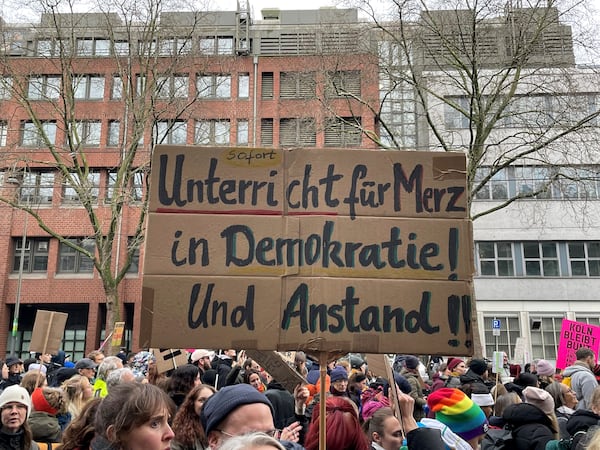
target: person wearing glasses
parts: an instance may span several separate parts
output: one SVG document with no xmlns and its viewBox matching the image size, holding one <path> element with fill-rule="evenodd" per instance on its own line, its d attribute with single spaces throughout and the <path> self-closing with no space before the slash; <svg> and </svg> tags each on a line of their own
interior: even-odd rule
<svg viewBox="0 0 600 450">
<path fill-rule="evenodd" d="M 213 450 L 220 449 L 224 442 L 231 438 L 255 432 L 261 432 L 273 437 L 288 441 L 297 442 L 300 430 L 298 425 L 287 427 L 282 430 L 277 430 L 274 425 L 273 414 L 273 406 L 266 396 L 247 384 L 238 384 L 229 386 L 225 386 L 207 400 L 201 410 L 200 419 L 208 440 L 209 448 Z"/>
<path fill-rule="evenodd" d="M 558 382 L 553 382 L 546 386 L 545 390 L 550 394 L 554 401 L 555 407 L 555 412 L 559 426 L 560 436 L 561 439 L 565 439 L 570 437 L 566 427 L 568 419 L 570 418 L 575 411 L 578 401 L 575 393 L 568 385 Z"/>
<path fill-rule="evenodd" d="M 2 425 L 0 431 L 0 448 L 4 449 L 33 450 L 38 450 L 39 448 L 32 438 L 32 433 L 27 422 L 31 409 L 31 399 L 27 389 L 17 385 L 13 385 L 6 388 L 0 395 L 0 407 L 1 421 Z"/>
</svg>

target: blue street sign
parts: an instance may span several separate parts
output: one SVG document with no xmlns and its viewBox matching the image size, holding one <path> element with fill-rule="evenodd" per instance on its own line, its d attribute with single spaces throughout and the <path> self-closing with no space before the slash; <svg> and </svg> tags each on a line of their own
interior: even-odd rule
<svg viewBox="0 0 600 450">
<path fill-rule="evenodd" d="M 501 329 L 501 323 L 500 319 L 493 319 L 492 324 L 492 329 Z"/>
</svg>

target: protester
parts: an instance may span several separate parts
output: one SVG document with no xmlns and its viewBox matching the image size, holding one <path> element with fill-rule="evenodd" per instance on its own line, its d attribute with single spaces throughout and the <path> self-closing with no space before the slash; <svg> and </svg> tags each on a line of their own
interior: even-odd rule
<svg viewBox="0 0 600 450">
<path fill-rule="evenodd" d="M 433 381 L 430 390 L 432 392 L 444 387 L 455 388 L 459 388 L 461 384 L 460 376 L 465 374 L 467 370 L 465 362 L 460 358 L 456 358 L 450 357 L 445 365 L 440 366 L 440 373 L 433 376 Z"/>
<path fill-rule="evenodd" d="M 570 377 L 570 386 L 576 393 L 578 401 L 577 409 L 590 409 L 590 400 L 593 392 L 598 385 L 593 370 L 596 364 L 596 360 L 594 352 L 590 349 L 586 347 L 580 347 L 575 354 L 577 361 L 572 365 L 566 368 L 563 372 L 563 377 Z"/>
<path fill-rule="evenodd" d="M 86 377 L 90 382 L 93 386 L 96 374 L 96 370 L 97 366 L 95 362 L 88 358 L 82 358 L 76 362 L 75 367 L 74 367 L 78 374 Z"/>
<path fill-rule="evenodd" d="M 590 410 L 581 409 L 577 409 L 568 420 L 566 428 L 568 432 L 573 439 L 575 444 L 579 446 L 579 441 L 583 441 L 581 447 L 583 447 L 583 444 L 589 437 L 585 435 L 592 429 L 595 428 L 600 427 L 600 387 L 596 387 L 590 399 Z M 580 448 L 573 445 L 574 450 L 580 450 Z"/>
<path fill-rule="evenodd" d="M 128 368 L 124 367 L 122 368 L 116 369 L 110 372 L 106 380 L 106 387 L 108 393 L 111 388 L 119 384 L 129 382 L 135 382 L 135 376 L 132 370 Z"/>
<path fill-rule="evenodd" d="M 101 353 L 102 357 L 96 356 L 97 359 L 93 361 L 98 364 L 96 360 L 101 360 L 97 368 L 96 377 L 93 387 L 94 396 L 99 397 L 104 397 L 108 394 L 106 382 L 108 376 L 112 371 L 123 367 L 122 360 L 116 356 L 110 356 L 106 357 Z"/>
<path fill-rule="evenodd" d="M 169 378 L 166 391 L 170 398 L 174 401 L 175 405 L 179 408 L 191 390 L 197 385 L 201 384 L 199 368 L 192 364 L 186 364 L 176 368 Z"/>
<path fill-rule="evenodd" d="M 63 383 L 61 387 L 65 394 L 67 403 L 66 411 L 71 414 L 70 420 L 76 419 L 85 405 L 93 396 L 93 389 L 87 377 L 82 375 L 75 375 Z"/>
<path fill-rule="evenodd" d="M 24 369 L 23 361 L 15 355 L 11 355 L 6 358 L 6 365 L 8 368 L 8 376 L 4 382 L 4 388 L 14 385 L 19 385 L 21 382 L 22 376 Z"/>
<path fill-rule="evenodd" d="M 58 414 L 66 412 L 66 400 L 64 392 L 57 388 L 45 387 L 43 388 L 36 388 L 31 395 L 32 410 L 28 419 L 28 423 L 31 429 L 33 440 L 39 443 L 56 443 L 61 441 L 62 433 L 62 429 L 57 416 Z"/>
<path fill-rule="evenodd" d="M 418 369 L 420 362 L 418 358 L 409 354 L 405 359 L 405 367 L 401 370 L 400 374 L 406 378 L 412 388 L 410 394 L 415 400 L 415 404 L 413 414 L 414 417 L 417 422 L 426 416 L 424 408 L 427 402 L 426 402 L 423 389 L 424 383 L 419 373 Z"/>
<path fill-rule="evenodd" d="M 269 436 L 264 433 L 257 432 L 231 438 L 222 446 L 222 450 L 266 450 L 269 448 L 280 450 L 285 450 L 285 447 L 272 437 Z"/>
<path fill-rule="evenodd" d="M 243 382 L 253 387 L 258 391 L 262 393 L 266 392 L 266 387 L 262 380 L 261 376 L 259 372 L 255 370 L 249 370 L 244 372 L 243 377 Z"/>
<path fill-rule="evenodd" d="M 556 382 L 553 382 L 546 386 L 545 390 L 550 394 L 554 401 L 555 407 L 555 412 L 559 426 L 560 434 L 560 438 L 563 439 L 570 437 L 566 427 L 568 420 L 575 411 L 575 408 L 577 404 L 577 399 L 573 390 L 565 384 Z"/>
<path fill-rule="evenodd" d="M 222 388 L 207 400 L 201 410 L 200 419 L 208 440 L 210 450 L 220 449 L 223 443 L 229 438 L 256 431 L 265 433 L 271 436 L 276 436 L 278 431 L 274 426 L 272 405 L 266 396 L 247 384 L 237 384 Z M 300 429 L 296 426 L 283 429 L 279 438 L 285 440 L 298 441 Z"/>
<path fill-rule="evenodd" d="M 470 445 L 473 449 L 477 449 L 479 444 L 488 428 L 488 422 L 484 413 L 479 406 L 474 403 L 465 393 L 458 389 L 452 388 L 442 388 L 429 395 L 427 399 L 427 403 L 431 411 L 435 412 L 435 419 L 440 422 L 446 425 L 456 434 Z"/>
<path fill-rule="evenodd" d="M 149 374 L 150 368 L 155 366 L 156 359 L 152 353 L 147 351 L 143 351 L 136 353 L 131 362 L 130 367 L 136 377 L 136 381 L 142 381 L 145 379 L 152 384 L 155 384 L 154 380 L 150 380 Z"/>
<path fill-rule="evenodd" d="M 274 424 L 276 428 L 281 429 L 291 425 L 296 422 L 295 411 L 295 401 L 293 395 L 278 382 L 275 380 L 271 380 L 267 385 L 264 393 L 271 403 L 273 407 L 274 415 Z"/>
<path fill-rule="evenodd" d="M 190 362 L 195 365 L 199 368 L 201 377 L 207 371 L 211 369 L 211 360 L 215 353 L 205 349 L 197 349 L 193 351 L 190 358 Z"/>
<path fill-rule="evenodd" d="M 31 401 L 29 393 L 23 387 L 16 385 L 12 385 L 5 388 L 0 395 L 0 404 L 1 420 L 2 426 L 0 430 L 0 448 L 14 450 L 39 450 L 39 447 L 33 442 L 31 430 L 28 425 L 27 420 L 31 411 Z"/>
<path fill-rule="evenodd" d="M 100 350 L 94 350 L 89 353 L 88 352 L 87 358 L 91 360 L 98 366 L 105 360 L 105 356 L 103 352 Z"/>
<path fill-rule="evenodd" d="M 535 387 L 526 387 L 523 391 L 524 403 L 519 403 L 508 406 L 504 411 L 503 416 L 507 424 L 512 427 L 515 444 L 515 450 L 544 450 L 547 443 L 552 440 L 559 438 L 559 428 L 554 411 L 554 401 L 548 392 Z"/>
<path fill-rule="evenodd" d="M 94 450 L 110 448 L 112 450 L 164 450 L 169 447 L 174 435 L 169 422 L 175 411 L 175 407 L 172 401 L 165 392 L 156 386 L 148 383 L 128 383 L 115 386 L 102 401 L 97 410 L 95 421 L 96 434 L 90 447 Z"/>
<path fill-rule="evenodd" d="M 175 436 L 171 444 L 171 450 L 203 450 L 208 447 L 208 441 L 199 419 L 201 410 L 204 404 L 216 391 L 212 386 L 204 385 L 201 384 L 193 388 L 186 397 L 174 418 L 172 428 Z"/>
<path fill-rule="evenodd" d="M 46 378 L 41 371 L 32 371 L 24 374 L 21 380 L 20 386 L 25 388 L 30 394 L 37 388 L 46 386 L 47 382 Z"/>
<path fill-rule="evenodd" d="M 367 450 L 369 445 L 363 432 L 360 426 L 357 409 L 353 402 L 348 398 L 336 396 L 331 396 L 326 399 L 326 417 L 325 422 L 327 431 L 326 434 L 326 447 L 331 449 L 342 450 Z M 305 439 L 304 446 L 307 450 L 317 450 L 319 447 L 320 408 L 318 406 L 313 412 L 312 419 Z"/>
<path fill-rule="evenodd" d="M 488 363 L 483 359 L 479 359 L 475 358 L 470 361 L 468 368 L 465 374 L 459 377 L 462 384 L 469 384 L 476 385 L 483 393 L 483 389 L 486 389 L 488 393 L 490 389 L 486 383 L 486 380 L 488 372 Z"/>
<path fill-rule="evenodd" d="M 329 391 L 331 395 L 336 396 L 341 396 L 348 397 L 348 384 L 349 380 L 347 371 L 344 367 L 336 366 L 331 371 L 329 376 L 330 380 L 330 387 Z"/>
<path fill-rule="evenodd" d="M 87 450 L 91 448 L 91 442 L 95 435 L 95 426 L 94 422 L 97 409 L 103 398 L 97 398 L 92 398 L 82 409 L 78 417 L 71 421 L 63 433 L 62 440 L 62 445 L 57 448 L 57 450 Z"/>
<path fill-rule="evenodd" d="M 555 367 L 548 361 L 544 359 L 537 360 L 536 368 L 536 372 L 539 382 L 539 388 L 544 389 L 551 384 L 556 382 L 554 377 L 555 373 Z"/>
<path fill-rule="evenodd" d="M 521 397 L 517 393 L 513 392 L 506 392 L 496 398 L 494 405 L 494 410 L 493 415 L 489 417 L 489 423 L 491 428 L 503 428 L 505 424 L 505 421 L 503 417 L 503 414 L 506 408 L 510 405 L 522 402 Z"/>
</svg>

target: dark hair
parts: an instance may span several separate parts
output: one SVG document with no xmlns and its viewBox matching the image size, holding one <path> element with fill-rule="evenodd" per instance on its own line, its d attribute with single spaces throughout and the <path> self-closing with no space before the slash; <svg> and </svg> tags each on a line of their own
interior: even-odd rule
<svg viewBox="0 0 600 450">
<path fill-rule="evenodd" d="M 133 429 L 141 426 L 161 411 L 166 409 L 169 415 L 173 416 L 175 412 L 175 406 L 165 391 L 154 385 L 147 383 L 125 383 L 114 386 L 98 407 L 95 420 L 95 426 L 96 432 L 108 440 L 117 449 L 123 448 L 123 442 Z M 115 429 L 109 438 L 107 431 L 110 425 Z"/>
<path fill-rule="evenodd" d="M 360 425 L 356 407 L 350 399 L 338 396 L 331 396 L 326 399 L 326 426 L 327 430 L 326 439 L 326 447 L 338 450 L 369 450 L 369 444 L 365 435 Z M 315 406 L 310 425 L 305 440 L 305 445 L 306 450 L 317 450 L 319 447 L 319 423 L 320 407 Z"/>
<path fill-rule="evenodd" d="M 254 374 L 258 375 L 258 376 L 262 384 L 262 379 L 259 372 L 255 370 L 249 370 L 245 371 L 243 378 L 244 383 L 249 384 L 250 384 L 250 376 Z"/>
<path fill-rule="evenodd" d="M 382 407 L 375 412 L 368 421 L 365 422 L 364 427 L 369 442 L 373 442 L 373 433 L 377 432 L 380 436 L 384 434 L 384 424 L 385 420 L 389 417 L 395 417 L 395 416 L 391 408 L 387 407 Z"/>
<path fill-rule="evenodd" d="M 575 355 L 577 360 L 583 360 L 591 356 L 594 357 L 595 355 L 593 351 L 589 348 L 585 347 L 581 347 L 576 351 Z"/>
<path fill-rule="evenodd" d="M 203 448 L 208 448 L 208 441 L 204 430 L 198 416 L 195 411 L 195 402 L 197 397 L 202 390 L 206 389 L 210 390 L 214 393 L 217 391 L 211 385 L 202 384 L 193 388 L 186 397 L 177 412 L 173 421 L 172 429 L 175 435 L 175 440 L 184 447 L 194 447 L 196 439 L 200 442 Z"/>
<path fill-rule="evenodd" d="M 195 386 L 195 383 L 199 376 L 199 369 L 196 365 L 190 364 L 186 364 L 175 369 L 169 378 L 168 388 L 168 392 L 189 393 L 191 389 Z"/>
<path fill-rule="evenodd" d="M 63 433 L 62 443 L 57 450 L 75 450 L 81 448 L 89 448 L 95 433 L 94 422 L 97 409 L 102 400 L 99 396 L 89 400 L 82 409 L 79 415 L 68 424 Z"/>
</svg>

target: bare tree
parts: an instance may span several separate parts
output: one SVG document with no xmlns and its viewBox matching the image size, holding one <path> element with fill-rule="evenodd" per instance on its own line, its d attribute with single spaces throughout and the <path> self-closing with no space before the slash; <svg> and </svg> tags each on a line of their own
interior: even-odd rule
<svg viewBox="0 0 600 450">
<path fill-rule="evenodd" d="M 202 12 L 189 10 L 180 14 L 167 11 L 181 11 L 181 6 L 158 0 L 114 2 L 98 2 L 94 13 L 81 13 L 74 10 L 75 2 L 48 2 L 41 0 L 33 4 L 41 11 L 41 21 L 37 25 L 13 27 L 3 23 L 4 53 L 0 60 L 1 79 L 5 101 L 2 107 L 21 129 L 21 142 L 9 142 L 1 164 L 22 178 L 19 194 L 0 197 L 1 202 L 27 212 L 46 233 L 90 260 L 101 278 L 107 305 L 106 336 L 110 334 L 120 317 L 119 285 L 124 278 L 143 240 L 148 202 L 146 184 L 152 147 L 161 142 L 186 144 L 187 122 L 198 109 L 198 98 L 188 75 L 208 66 L 207 59 L 197 54 L 192 38 L 200 21 L 210 21 Z M 42 168 L 56 173 L 63 187 L 61 201 L 82 207 L 89 224 L 88 239 L 74 240 L 64 235 L 60 227 L 48 220 L 38 204 L 39 194 L 35 186 L 36 169 Z M 98 166 L 109 167 L 104 198 L 99 198 Z M 135 226 L 129 230 L 127 243 L 123 238 L 122 222 L 124 214 L 134 218 Z M 97 102 L 99 111 L 80 106 L 88 100 L 102 100 L 108 94 L 113 102 Z M 123 259 L 121 249 L 126 246 L 127 250 Z"/>
</svg>

